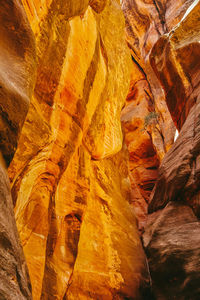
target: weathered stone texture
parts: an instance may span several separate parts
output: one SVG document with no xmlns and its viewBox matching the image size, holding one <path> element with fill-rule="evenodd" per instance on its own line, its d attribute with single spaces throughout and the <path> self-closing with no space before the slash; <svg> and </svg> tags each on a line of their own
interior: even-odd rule
<svg viewBox="0 0 200 300">
<path fill-rule="evenodd" d="M 169 33 L 169 35 L 165 35 L 157 42 L 152 51 L 150 61 L 158 77 L 159 78 L 166 93 L 166 99 L 170 112 L 177 127 L 180 130 L 192 106 L 194 105 L 199 94 L 200 61 L 200 46 L 199 42 L 200 38 L 200 24 L 199 20 L 200 16 L 200 5 L 197 1 L 193 9 L 188 10 L 180 24 Z"/>
<path fill-rule="evenodd" d="M 199 37 L 199 32 L 195 32 L 200 23 L 198 17 L 200 5 L 198 3 L 183 20 L 179 26 L 172 31 L 170 41 L 176 43 L 177 47 L 173 46 L 174 52 L 178 50 L 177 61 L 175 58 L 175 69 L 167 70 L 164 66 L 161 80 L 167 84 L 168 78 L 175 76 L 179 73 L 179 81 L 177 81 L 176 93 L 171 81 L 171 88 L 169 85 L 165 87 L 167 97 L 167 101 L 177 126 L 182 126 L 179 136 L 174 145 L 166 155 L 160 167 L 158 180 L 154 191 L 151 197 L 150 211 L 155 210 L 166 205 L 167 201 L 172 201 L 182 199 L 190 201 L 198 191 L 199 181 L 199 129 L 199 111 L 200 107 L 199 88 L 200 77 L 198 75 L 199 52 L 196 52 L 196 47 L 199 47 L 197 41 Z M 160 40 L 155 46 L 153 50 L 155 57 L 152 62 L 158 73 L 161 74 L 160 66 L 170 65 L 171 52 L 166 53 L 163 51 L 163 56 L 160 56 Z M 191 59 L 197 62 L 197 68 L 192 69 L 194 73 L 189 74 Z M 184 92 L 184 85 L 188 82 L 188 94 Z M 190 77 L 190 83 L 185 79 Z M 168 98 L 168 91 L 172 96 Z M 186 49 L 189 50 L 186 57 Z M 159 58 L 155 64 L 157 56 Z M 181 62 L 185 67 L 181 67 Z M 182 97 L 179 96 L 182 91 Z M 174 110 L 177 113 L 175 117 Z M 192 23 L 194 27 L 192 31 Z M 172 87 L 174 94 L 171 89 Z"/>
<path fill-rule="evenodd" d="M 4 163 L 0 165 L 0 229 L 0 299 L 12 300 L 19 299 L 32 299 L 31 294 L 31 287 L 27 267 L 23 253 L 20 243 L 16 225 L 15 221 L 12 201 L 10 189 L 10 184 L 7 173 Z"/>
<path fill-rule="evenodd" d="M 125 129 L 125 139 L 130 155 L 130 161 L 129 165 L 132 188 L 132 198 L 141 231 L 145 223 L 147 209 L 150 195 L 156 180 L 158 172 L 158 167 L 164 156 L 174 143 L 175 126 L 171 120 L 175 121 L 175 125 L 183 121 L 195 99 L 198 93 L 195 87 L 196 83 L 189 83 L 191 78 L 194 82 L 198 77 L 199 63 L 198 54 L 194 57 L 190 46 L 186 46 L 184 41 L 182 45 L 178 42 L 184 34 L 182 27 L 184 27 L 196 36 L 199 28 L 194 29 L 190 21 L 185 20 L 179 28 L 179 23 L 189 8 L 193 1 L 189 0 L 177 1 L 160 1 L 122 0 L 122 8 L 125 16 L 126 24 L 126 37 L 133 59 L 133 74 L 126 106 L 122 113 L 122 122 Z M 191 100 L 184 102 L 182 99 L 186 93 Z M 193 12 L 193 21 L 198 20 L 198 13 Z M 174 98 L 178 95 L 175 94 L 179 94 L 179 101 L 175 104 Z M 176 26 L 180 29 L 173 35 L 173 31 Z M 189 55 L 188 62 L 183 58 Z M 179 115 L 183 109 L 181 119 L 179 119 Z M 188 75 L 184 75 L 184 67 L 187 74 Z M 186 47 L 182 56 L 183 47 Z M 198 45 L 192 47 L 196 47 L 196 54 Z M 189 97 L 192 92 L 193 97 Z M 170 117 L 169 110 L 172 115 Z"/>
<path fill-rule="evenodd" d="M 198 300 L 200 292 L 199 282 L 200 278 L 200 263 L 199 259 L 200 255 L 200 223 L 190 207 L 186 203 L 179 201 L 181 202 L 169 202 L 163 210 L 156 212 L 149 216 L 145 233 L 143 237 L 150 268 L 152 283 L 155 299 L 165 299 L 190 300 Z"/>
<path fill-rule="evenodd" d="M 10 184 L 7 172 L 7 166 L 10 162 L 15 152 L 21 129 L 27 113 L 35 79 L 35 49 L 34 38 L 23 7 L 20 1 L 16 0 L 0 1 L 0 299 L 13 300 L 32 299 L 31 292 L 31 286 L 28 271 L 16 226 L 10 188 Z"/>
<path fill-rule="evenodd" d="M 177 140 L 165 156 L 161 164 L 156 184 L 150 198 L 149 213 L 148 219 L 144 235 L 144 244 L 149 261 L 149 265 L 152 278 L 154 295 L 156 299 L 199 299 L 199 280 L 200 268 L 199 259 L 200 253 L 199 228 L 200 206 L 199 195 L 200 173 L 199 165 L 200 147 L 200 124 L 199 71 L 199 12 L 200 6 L 199 1 L 195 1 L 186 13 L 181 22 L 167 35 L 161 37 L 154 47 L 151 54 L 151 63 L 166 93 L 166 100 L 174 121 L 180 132 Z"/>
<path fill-rule="evenodd" d="M 1 1 L 0 6 L 0 76 L 0 149 L 8 165 L 12 158 L 16 149 L 21 129 L 27 113 L 34 83 L 35 61 L 35 51 L 33 35 L 22 5 L 20 1 Z"/>
<path fill-rule="evenodd" d="M 128 175 L 126 150 L 122 146 L 122 135 L 120 115 L 128 90 L 131 60 L 124 36 L 124 21 L 122 12 L 118 2 L 113 0 L 103 1 L 89 1 L 53 1 L 23 1 L 36 39 L 37 51 L 37 73 L 36 84 L 29 112 L 22 133 L 17 151 L 9 170 L 12 186 L 12 193 L 15 204 L 15 212 L 17 223 L 31 278 L 34 299 L 123 299 L 124 297 L 142 299 L 142 289 L 148 286 L 149 275 L 144 254 L 138 234 L 135 217 L 130 204 L 130 184 Z"/>
</svg>

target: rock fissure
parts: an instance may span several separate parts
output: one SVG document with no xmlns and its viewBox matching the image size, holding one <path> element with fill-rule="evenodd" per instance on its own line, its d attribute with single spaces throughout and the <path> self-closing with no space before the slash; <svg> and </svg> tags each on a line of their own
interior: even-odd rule
<svg viewBox="0 0 200 300">
<path fill-rule="evenodd" d="M 99 299 L 104 300 L 122 299 L 145 300 L 185 299 L 199 300 L 200 214 L 200 197 L 199 188 L 200 180 L 199 93 L 200 79 L 199 48 L 200 32 L 199 3 L 188 0 L 169 1 L 161 0 L 104 0 L 68 0 L 12 0 L 0 3 L 0 207 L 0 299 L 23 300 Z M 9 184 L 5 160 L 9 166 L 8 171 L 12 189 L 12 198 Z M 174 141 L 175 126 L 180 130 L 178 138 Z"/>
</svg>

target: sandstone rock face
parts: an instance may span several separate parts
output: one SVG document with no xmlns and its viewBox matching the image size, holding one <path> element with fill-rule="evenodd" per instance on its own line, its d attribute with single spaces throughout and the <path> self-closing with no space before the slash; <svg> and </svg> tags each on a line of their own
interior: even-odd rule
<svg viewBox="0 0 200 300">
<path fill-rule="evenodd" d="M 100 1 L 67 1 L 57 0 L 47 1 L 22 1 L 26 9 L 29 20 L 35 35 L 37 50 L 37 75 L 34 93 L 15 157 L 9 169 L 17 224 L 30 273 L 34 299 L 143 299 L 143 292 L 149 283 L 149 276 L 145 257 L 138 234 L 135 217 L 131 207 L 130 184 L 128 175 L 126 150 L 122 146 L 122 133 L 120 119 L 121 110 L 128 91 L 131 60 L 124 36 L 124 19 L 118 2 L 114 0 Z"/>
<path fill-rule="evenodd" d="M 127 98 L 126 106 L 122 113 L 122 123 L 125 130 L 125 139 L 130 155 L 130 162 L 129 166 L 131 175 L 130 175 L 132 186 L 132 199 L 137 217 L 139 222 L 139 227 L 141 231 L 145 223 L 149 198 L 157 177 L 159 165 L 165 154 L 170 148 L 174 141 L 175 128 L 168 110 L 164 93 L 160 83 L 155 75 L 150 62 L 150 56 L 153 46 L 163 34 L 168 33 L 180 20 L 192 1 L 157 1 L 123 0 L 122 7 L 126 21 L 126 38 L 132 55 L 133 65 L 132 77 L 129 94 Z"/>
<path fill-rule="evenodd" d="M 0 101 L 0 299 L 7 299 L 11 300 L 20 299 L 32 299 L 30 281 L 26 264 L 19 238 L 15 221 L 9 181 L 7 173 L 7 166 L 10 162 L 16 149 L 17 143 L 22 126 L 29 107 L 30 98 L 33 88 L 35 73 L 35 50 L 33 34 L 31 30 L 23 7 L 20 1 L 15 0 L 9 1 L 1 1 L 0 6 Z"/>
<path fill-rule="evenodd" d="M 11 300 L 20 299 L 32 299 L 31 294 L 31 286 L 27 267 L 23 253 L 20 243 L 16 225 L 15 221 L 12 201 L 10 189 L 10 184 L 5 166 L 2 162 L 0 165 L 0 279 L 0 299 L 7 299 Z"/>
<path fill-rule="evenodd" d="M 181 27 L 174 35 L 171 31 L 180 21 L 193 2 L 190 0 L 168 1 L 163 1 L 122 0 L 122 7 L 126 21 L 126 37 L 133 59 L 133 74 L 126 106 L 122 113 L 122 123 L 125 130 L 125 139 L 130 155 L 130 163 L 129 165 L 132 188 L 132 200 L 139 223 L 139 227 L 141 231 L 145 223 L 146 215 L 150 194 L 156 181 L 159 165 L 165 155 L 172 145 L 174 141 L 175 128 L 169 113 L 171 113 L 176 126 L 180 129 L 178 122 L 182 124 L 184 119 L 192 105 L 197 94 L 196 83 L 198 77 L 199 63 L 198 53 L 194 59 L 193 53 L 189 46 L 190 42 L 186 42 L 187 38 L 183 39 L 182 46 L 180 43 L 181 37 L 184 33 L 182 27 L 187 28 L 189 33 L 197 36 L 192 44 L 193 49 L 200 28 L 194 29 L 192 22 L 198 19 L 198 14 L 194 11 L 192 21 L 185 20 Z M 185 94 L 189 100 L 186 105 L 182 98 Z M 174 98 L 179 94 L 179 100 L 175 106 Z M 184 59 L 188 54 L 189 56 L 187 64 Z M 182 110 L 182 121 L 179 115 Z M 197 53 L 198 45 L 196 45 L 195 53 Z M 191 72 L 191 68 L 196 70 Z M 173 85 L 175 81 L 178 85 Z M 190 98 L 191 93 L 194 95 Z M 165 94 L 163 91 L 164 86 Z"/>
<path fill-rule="evenodd" d="M 179 300 L 191 299 L 198 300 L 200 292 L 199 282 L 200 278 L 200 264 L 199 260 L 200 254 L 200 223 L 190 207 L 186 203 L 180 202 L 169 202 L 165 208 L 161 211 L 156 212 L 149 216 L 147 224 L 147 229 L 143 237 L 150 268 L 153 288 L 155 299 L 175 299 Z"/>
<path fill-rule="evenodd" d="M 199 217 L 199 203 L 197 195 L 199 192 L 199 177 L 200 171 L 199 167 L 200 143 L 200 124 L 199 120 L 200 116 L 200 100 L 192 108 L 185 122 L 175 143 L 166 155 L 161 164 L 158 177 L 155 188 L 151 196 L 151 201 L 149 205 L 149 212 L 152 212 L 164 207 L 169 201 L 187 201 L 195 210 Z"/>
<path fill-rule="evenodd" d="M 199 196 L 200 173 L 199 166 L 200 145 L 199 126 L 200 112 L 199 83 L 200 79 L 199 72 L 199 27 L 199 10 L 200 6 L 197 0 L 193 4 L 184 16 L 181 22 L 167 35 L 161 37 L 154 47 L 151 54 L 151 63 L 157 75 L 161 82 L 166 94 L 166 100 L 174 121 L 180 132 L 177 140 L 165 156 L 161 164 L 156 184 L 150 198 L 149 212 L 148 221 L 145 229 L 144 238 L 144 243 L 149 261 L 149 265 L 152 278 L 154 295 L 156 299 L 199 299 L 199 274 L 200 270 L 199 257 L 200 253 L 199 228 L 200 207 Z"/>
<path fill-rule="evenodd" d="M 198 90 L 200 79 L 198 72 L 199 52 L 196 51 L 196 47 L 199 47 L 197 41 L 199 38 L 199 32 L 196 32 L 196 28 L 200 25 L 197 17 L 199 12 L 200 5 L 198 3 L 183 20 L 172 33 L 172 40 L 177 42 L 180 45 L 176 63 L 177 73 L 179 69 L 180 76 L 179 79 L 182 84 L 172 98 L 167 98 L 169 108 L 173 106 L 177 113 L 175 121 L 179 127 L 183 124 L 178 138 L 173 146 L 165 157 L 160 167 L 158 180 L 154 191 L 151 197 L 151 202 L 149 210 L 153 211 L 164 206 L 170 200 L 174 201 L 175 200 L 183 199 L 191 202 L 194 195 L 198 192 L 199 168 L 198 158 L 199 156 L 199 116 L 200 100 Z M 155 55 L 155 59 L 152 58 L 152 63 L 156 69 L 158 74 L 161 71 L 160 66 L 165 64 L 168 65 L 168 56 L 165 58 L 159 55 L 159 64 L 155 64 L 160 48 L 160 40 L 155 46 L 153 52 Z M 186 82 L 185 79 L 190 77 L 190 95 L 183 94 L 183 98 L 180 99 L 179 91 L 184 92 L 183 86 Z M 163 81 L 167 84 L 167 81 L 170 76 L 175 76 L 175 71 L 169 72 L 164 66 L 162 76 Z M 193 75 L 190 76 L 188 70 L 192 59 L 197 61 L 197 69 L 193 68 Z M 185 69 L 182 69 L 180 64 L 181 60 L 185 65 Z M 187 56 L 185 56 L 186 49 L 191 49 Z M 192 23 L 195 28 L 194 30 L 191 29 Z M 169 51 L 169 57 L 171 57 L 171 53 Z M 177 112 L 179 108 L 181 112 Z M 192 85 L 192 79 L 194 83 Z M 191 68 L 190 71 L 192 75 Z M 172 104 L 172 99 L 174 103 Z"/>
<path fill-rule="evenodd" d="M 160 131 L 158 115 L 155 112 L 154 105 L 150 88 L 146 79 L 137 66 L 133 65 L 130 88 L 125 107 L 122 112 L 121 117 L 122 124 L 125 132 L 125 141 L 127 145 L 129 153 L 129 165 L 132 193 L 131 199 L 138 221 L 139 228 L 142 232 L 145 222 L 150 194 L 157 178 L 160 161 L 159 155 L 164 157 L 163 140 L 160 140 L 160 147 L 156 149 L 153 142 L 153 137 L 159 136 L 159 129 Z"/>
<path fill-rule="evenodd" d="M 20 1 L 16 1 L 2 1 L 0 5 L 0 37 L 1 41 L 0 48 L 0 148 L 7 163 L 9 163 L 16 149 L 17 143 L 22 126 L 27 113 L 34 82 L 35 61 L 34 46 L 34 41 L 28 21 Z"/>
<path fill-rule="evenodd" d="M 200 59 L 200 46 L 199 42 L 200 38 L 200 24 L 199 20 L 200 14 L 200 4 L 196 0 L 193 5 L 195 7 L 190 11 L 186 12 L 182 21 L 176 28 L 171 31 L 169 35 L 163 36 L 154 47 L 151 56 L 151 63 L 166 92 L 166 100 L 174 121 L 178 129 L 180 130 L 191 108 L 194 105 L 199 94 Z"/>
</svg>

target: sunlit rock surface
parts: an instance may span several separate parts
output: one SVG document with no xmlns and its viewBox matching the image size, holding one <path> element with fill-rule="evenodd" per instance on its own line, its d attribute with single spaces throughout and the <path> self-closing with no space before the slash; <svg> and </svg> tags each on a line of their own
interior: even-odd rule
<svg viewBox="0 0 200 300">
<path fill-rule="evenodd" d="M 129 153 L 129 165 L 131 185 L 132 188 L 131 193 L 131 199 L 138 221 L 139 229 L 142 231 L 145 224 L 149 199 L 152 190 L 156 181 L 161 157 L 164 156 L 163 140 L 158 137 L 157 146 L 159 141 L 159 147 L 155 148 L 152 137 L 159 136 L 159 117 L 154 110 L 154 105 L 150 88 L 144 75 L 137 66 L 133 64 L 130 88 L 125 107 L 122 112 L 121 119 L 125 134 L 125 141 L 127 145 Z"/>
<path fill-rule="evenodd" d="M 32 299 L 31 294 L 31 286 L 28 271 L 19 238 L 15 221 L 9 181 L 7 173 L 7 166 L 10 162 L 15 152 L 21 129 L 28 110 L 30 99 L 33 89 L 35 74 L 35 53 L 34 38 L 23 7 L 20 1 L 15 0 L 9 1 L 1 1 L 0 4 L 0 299 L 7 299 L 11 300 L 22 299 Z"/>
<path fill-rule="evenodd" d="M 22 1 L 35 35 L 37 50 L 37 75 L 34 93 L 15 157 L 9 169 L 17 225 L 25 254 L 30 274 L 34 299 L 142 299 L 148 288 L 149 276 L 146 261 L 139 237 L 134 214 L 131 206 L 130 185 L 127 165 L 128 157 L 122 144 L 123 140 L 120 119 L 120 115 L 129 87 L 131 61 L 124 35 L 124 19 L 119 3 L 113 0 L 101 1 L 53 1 Z"/>
<path fill-rule="evenodd" d="M 45 299 L 124 299 L 145 300 L 156 299 L 199 300 L 199 219 L 200 215 L 199 118 L 200 105 L 199 92 L 199 1 L 185 0 L 172 1 L 112 0 L 101 1 L 97 0 L 72 1 L 56 0 L 24 0 L 20 2 L 12 0 L 1 3 L 0 20 L 1 55 L 0 70 L 0 164 L 1 168 L 0 185 L 1 210 L 0 217 L 0 260 L 1 266 L 0 299 L 31 299 L 31 288 L 28 274 L 29 270 L 34 300 Z M 21 128 L 22 132 L 14 159 L 9 168 L 13 200 L 17 225 L 28 266 L 27 270 L 15 225 L 6 167 L 10 162 L 16 149 Z M 151 279 L 137 228 L 143 233 L 143 241 L 149 264 Z M 174 143 L 175 125 L 179 131 L 179 136 Z M 27 21 L 22 5 L 28 17 Z M 33 91 L 29 111 L 29 102 Z M 35 56 L 34 43 L 37 51 Z M 126 26 L 126 41 L 124 32 Z"/>
</svg>

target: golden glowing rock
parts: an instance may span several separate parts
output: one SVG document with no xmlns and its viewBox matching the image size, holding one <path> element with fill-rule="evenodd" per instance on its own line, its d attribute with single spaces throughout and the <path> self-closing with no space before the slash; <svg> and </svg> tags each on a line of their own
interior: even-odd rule
<svg viewBox="0 0 200 300">
<path fill-rule="evenodd" d="M 110 299 L 128 297 L 132 299 L 140 299 L 140 287 L 148 283 L 148 274 L 145 258 L 138 234 L 134 214 L 130 205 L 130 185 L 127 168 L 127 157 L 123 148 L 120 115 L 128 91 L 131 60 L 124 36 L 124 19 L 119 3 L 113 0 L 99 1 L 85 1 L 53 1 L 23 1 L 36 39 L 38 61 L 36 85 L 29 112 L 22 133 L 18 149 L 9 171 L 12 182 L 12 189 L 17 223 L 31 278 L 34 300 L 41 299 Z"/>
</svg>

